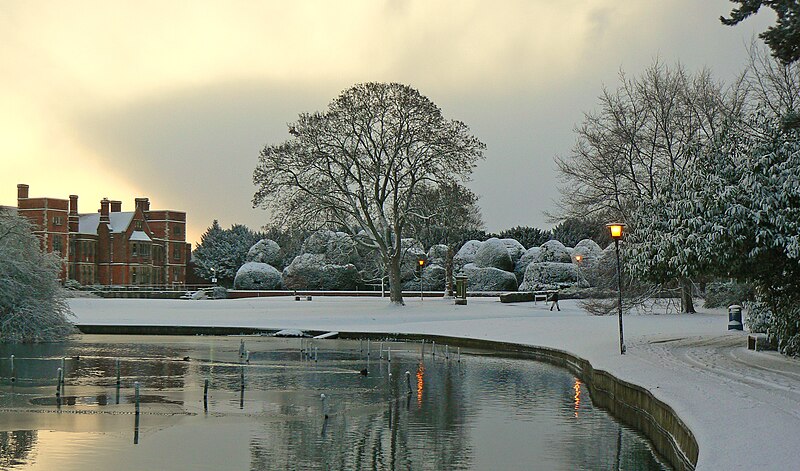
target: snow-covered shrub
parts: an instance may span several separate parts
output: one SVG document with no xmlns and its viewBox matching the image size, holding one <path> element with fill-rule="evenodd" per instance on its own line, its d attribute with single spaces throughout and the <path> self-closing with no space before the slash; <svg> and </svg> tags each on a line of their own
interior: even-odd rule
<svg viewBox="0 0 800 471">
<path fill-rule="evenodd" d="M 422 289 L 426 291 L 434 291 L 443 290 L 445 286 L 445 268 L 440 265 L 429 265 L 424 268 L 422 274 Z M 419 277 L 415 279 L 407 280 L 403 282 L 403 291 L 418 291 L 420 288 L 420 282 Z"/>
<path fill-rule="evenodd" d="M 577 283 L 578 277 L 578 272 L 576 267 L 573 263 L 550 262 L 536 262 L 530 264 L 526 270 L 523 281 L 520 287 L 520 291 L 531 291 L 544 289 L 561 288 L 571 286 Z"/>
<path fill-rule="evenodd" d="M 354 264 L 346 264 L 342 265 L 329 263 L 325 255 L 319 254 L 304 253 L 295 258 L 290 265 L 283 270 L 283 282 L 287 289 L 312 289 L 335 290 L 350 290 L 355 289 L 359 280 L 359 273 Z"/>
<path fill-rule="evenodd" d="M 534 262 L 538 258 L 541 248 L 537 246 L 529 249 L 519 258 L 515 265 L 514 272 L 516 276 L 519 283 L 522 283 L 524 276 L 525 271 L 530 263 Z"/>
<path fill-rule="evenodd" d="M 221 286 L 213 286 L 211 295 L 212 299 L 226 299 L 228 295 L 228 291 L 225 287 Z"/>
<path fill-rule="evenodd" d="M 540 250 L 534 262 L 548 262 L 567 263 L 571 263 L 572 260 L 568 250 L 562 243 L 556 240 L 550 240 L 540 245 Z"/>
<path fill-rule="evenodd" d="M 468 278 L 467 284 L 470 291 L 514 291 L 518 288 L 516 278 L 513 273 L 492 267 L 479 267 L 474 264 L 468 264 L 463 267 L 463 272 Z"/>
<path fill-rule="evenodd" d="M 343 232 L 336 232 L 329 230 L 320 230 L 310 235 L 305 241 L 301 249 L 301 254 L 319 254 L 324 255 L 329 262 L 342 265 L 354 262 L 357 258 L 356 248 L 356 244 L 352 237 L 348 234 Z"/>
<path fill-rule="evenodd" d="M 454 264 L 454 273 L 460 272 L 465 265 L 474 262 L 476 253 L 481 246 L 481 242 L 477 240 L 469 240 L 463 244 L 459 251 L 455 254 L 453 262 Z"/>
<path fill-rule="evenodd" d="M 590 265 L 598 260 L 603 255 L 603 250 L 593 239 L 583 239 L 577 243 L 572 252 L 573 259 L 577 256 L 581 256 L 581 265 Z"/>
<path fill-rule="evenodd" d="M 516 264 L 526 251 L 525 247 L 521 243 L 514 239 L 510 238 L 500 239 L 505 246 L 511 259 L 513 264 Z"/>
<path fill-rule="evenodd" d="M 769 328 L 773 321 L 773 314 L 767 305 L 761 301 L 756 301 L 748 304 L 747 314 L 745 322 L 750 332 L 757 333 L 769 333 Z"/>
<path fill-rule="evenodd" d="M 275 268 L 267 263 L 253 262 L 246 262 L 237 272 L 234 281 L 234 286 L 236 289 L 253 290 L 272 290 L 281 288 L 281 273 Z"/>
<path fill-rule="evenodd" d="M 439 265 L 444 266 L 446 263 L 448 250 L 448 246 L 443 244 L 436 244 L 431 246 L 427 254 L 427 263 L 430 265 Z"/>
<path fill-rule="evenodd" d="M 490 238 L 482 243 L 475 254 L 474 264 L 480 268 L 497 268 L 506 271 L 513 271 L 514 265 L 504 242 L 496 238 Z"/>
<path fill-rule="evenodd" d="M 262 239 L 252 246 L 249 250 L 246 257 L 246 262 L 255 262 L 268 264 L 275 267 L 280 266 L 282 259 L 282 254 L 280 246 L 274 241 L 270 239 Z"/>
<path fill-rule="evenodd" d="M 704 307 L 712 308 L 717 307 L 727 307 L 731 305 L 744 305 L 744 303 L 753 299 L 755 295 L 752 285 L 745 283 L 740 283 L 733 281 L 725 281 L 723 282 L 714 282 L 708 283 L 706 287 Z"/>
</svg>

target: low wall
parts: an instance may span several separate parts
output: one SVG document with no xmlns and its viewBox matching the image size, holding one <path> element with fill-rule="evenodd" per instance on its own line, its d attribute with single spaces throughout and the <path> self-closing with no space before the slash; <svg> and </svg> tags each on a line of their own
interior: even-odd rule
<svg viewBox="0 0 800 471">
<path fill-rule="evenodd" d="M 497 351 L 508 355 L 548 362 L 568 369 L 587 385 L 593 402 L 608 411 L 622 422 L 638 430 L 648 438 L 657 452 L 677 471 L 694 470 L 698 459 L 699 447 L 692 432 L 668 404 L 656 398 L 645 388 L 622 380 L 603 370 L 595 369 L 589 361 L 561 350 L 536 346 L 494 341 L 445 336 L 392 333 L 356 332 L 340 332 L 338 337 L 343 339 L 418 340 L 435 341 L 441 345 L 446 345 Z M 261 335 L 274 333 L 277 329 L 267 329 L 228 327 L 89 325 L 79 325 L 77 329 L 86 334 L 171 335 Z M 310 335 L 319 335 L 327 331 L 303 330 Z"/>
</svg>

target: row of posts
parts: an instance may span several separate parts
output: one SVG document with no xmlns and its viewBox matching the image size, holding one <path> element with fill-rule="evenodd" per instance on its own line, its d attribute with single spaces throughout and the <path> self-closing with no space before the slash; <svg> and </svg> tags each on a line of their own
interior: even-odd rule
<svg viewBox="0 0 800 471">
<path fill-rule="evenodd" d="M 240 369 L 240 408 L 243 408 L 245 385 L 244 365 L 250 363 L 250 352 L 245 347 L 244 341 L 242 338 L 239 349 L 239 358 L 242 363 Z M 56 398 L 59 407 L 64 394 L 66 359 L 62 357 L 60 366 L 57 370 Z M 138 444 L 140 416 L 140 383 L 135 381 L 134 388 L 135 421 L 134 434 L 134 444 Z M 318 347 L 312 345 L 311 340 L 301 339 L 301 355 L 306 361 L 311 361 L 313 352 L 313 361 L 318 362 Z M 120 359 L 116 358 L 115 363 L 115 369 L 117 396 L 115 403 L 119 404 L 119 392 L 121 385 L 121 376 Z M 210 380 L 206 377 L 203 388 L 203 403 L 204 411 L 208 412 L 208 396 Z M 366 357 L 368 361 L 371 354 L 371 340 L 367 339 L 366 344 L 362 338 L 360 345 L 362 356 L 366 348 Z M 386 353 L 386 360 L 391 364 L 391 346 L 384 349 L 383 342 L 379 343 L 379 357 L 382 361 L 384 350 Z M 16 382 L 15 355 L 10 355 L 11 382 Z M 328 408 L 325 394 L 321 394 L 323 418 L 328 419 Z M 405 371 L 407 394 L 412 394 L 411 377 L 411 372 Z M 423 338 L 420 348 L 420 356 L 424 357 L 426 349 L 426 343 Z M 431 341 L 431 354 L 434 358 L 437 352 L 436 341 Z M 445 357 L 448 361 L 450 357 L 449 345 L 445 345 L 443 348 Z M 457 347 L 457 361 L 461 362 L 460 347 Z M 389 381 L 391 381 L 391 372 L 388 373 Z M 366 367 L 361 374 L 367 374 Z"/>
</svg>

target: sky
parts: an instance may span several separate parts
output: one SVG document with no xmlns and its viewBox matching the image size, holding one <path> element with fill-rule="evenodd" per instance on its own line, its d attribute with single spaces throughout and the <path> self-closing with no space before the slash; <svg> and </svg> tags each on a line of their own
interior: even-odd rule
<svg viewBox="0 0 800 471">
<path fill-rule="evenodd" d="M 729 82 L 743 69 L 748 43 L 775 20 L 769 9 L 733 28 L 721 25 L 718 19 L 736 5 L 726 0 L 608 0 L 404 1 L 400 0 L 326 1 L 225 1 L 4 0 L 0 8 L 0 205 L 16 205 L 16 184 L 28 183 L 31 197 L 79 195 L 79 212 L 96 212 L 103 197 L 123 201 L 123 210 L 133 210 L 135 197 L 150 197 L 151 208 L 187 211 L 187 241 L 195 243 L 216 218 L 224 228 L 236 222 L 257 229 L 270 221 L 266 211 L 252 208 L 252 176 L 261 148 L 289 139 L 287 127 L 302 112 L 322 111 L 343 90 L 361 81 L 400 82 L 413 86 L 440 106 L 446 118 L 462 120 L 488 148 L 467 186 L 477 193 L 487 231 L 497 231 L 519 225 L 551 228 L 546 212 L 555 212 L 559 186 L 553 156 L 568 155 L 575 138 L 573 130 L 585 113 L 594 110 L 603 87 L 616 88 L 620 70 L 636 76 L 656 59 L 671 65 L 679 61 L 691 72 L 707 65 L 717 78 Z"/>
</svg>

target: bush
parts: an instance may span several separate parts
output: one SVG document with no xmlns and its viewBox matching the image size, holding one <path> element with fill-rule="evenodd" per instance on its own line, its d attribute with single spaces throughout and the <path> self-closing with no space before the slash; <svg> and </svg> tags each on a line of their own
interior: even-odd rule
<svg viewBox="0 0 800 471">
<path fill-rule="evenodd" d="M 751 284 L 732 281 L 726 281 L 724 282 L 711 282 L 706 286 L 705 301 L 705 307 L 711 308 L 720 307 L 727 307 L 731 305 L 744 305 L 745 303 L 754 299 L 754 290 Z"/>
<path fill-rule="evenodd" d="M 212 289 L 212 298 L 215 299 L 226 299 L 228 295 L 228 291 L 225 287 L 221 286 L 214 286 Z"/>
</svg>

